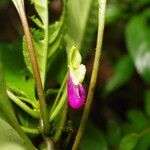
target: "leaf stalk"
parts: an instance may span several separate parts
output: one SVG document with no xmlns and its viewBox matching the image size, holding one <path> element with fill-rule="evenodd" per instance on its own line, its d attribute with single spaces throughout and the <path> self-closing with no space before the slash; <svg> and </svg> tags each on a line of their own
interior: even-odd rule
<svg viewBox="0 0 150 150">
<path fill-rule="evenodd" d="M 13 1 L 18 11 L 22 24 L 25 36 L 25 37 L 27 44 L 28 49 L 31 63 L 34 76 L 37 90 L 38 98 L 39 98 L 40 110 L 42 123 L 41 127 L 42 127 L 43 134 L 48 134 L 49 132 L 49 127 L 48 114 L 47 110 L 46 103 L 43 90 L 44 90 L 44 86 L 43 88 L 41 79 L 38 65 L 34 48 L 32 38 L 30 32 L 28 23 L 27 18 L 25 13 L 24 2 L 23 0 L 16 0 L 15 2 Z"/>
</svg>

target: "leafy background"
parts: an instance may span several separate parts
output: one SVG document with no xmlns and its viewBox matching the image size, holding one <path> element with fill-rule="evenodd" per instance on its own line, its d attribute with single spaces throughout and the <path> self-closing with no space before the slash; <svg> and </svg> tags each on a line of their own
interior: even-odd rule
<svg viewBox="0 0 150 150">
<path fill-rule="evenodd" d="M 149 0 L 122 0 L 122 3 L 118 0 L 109 0 L 107 4 L 106 17 L 106 23 L 104 37 L 103 50 L 99 74 L 93 103 L 88 124 L 80 147 L 81 150 L 92 150 L 93 148 L 99 150 L 106 150 L 110 149 L 115 150 L 146 150 L 150 149 L 150 91 L 149 87 L 150 79 L 150 4 Z M 96 42 L 98 1 L 86 0 L 68 0 L 68 6 L 66 9 L 59 0 L 52 0 L 49 6 L 50 10 L 50 18 L 49 23 L 52 23 L 47 30 L 39 24 L 32 23 L 37 21 L 35 18 L 29 19 L 30 25 L 34 27 L 40 26 L 43 29 L 36 31 L 32 28 L 32 32 L 35 37 L 35 44 L 40 46 L 39 50 L 44 47 L 45 52 L 41 58 L 46 56 L 48 64 L 45 68 L 42 58 L 40 61 L 42 65 L 40 69 L 44 68 L 47 75 L 45 86 L 46 89 L 59 87 L 64 77 L 67 67 L 67 58 L 66 53 L 73 44 L 79 47 L 87 67 L 87 72 L 85 84 L 87 90 L 91 73 L 95 44 Z M 36 95 L 33 95 L 34 87 L 34 83 L 32 73 L 28 64 L 28 70 L 25 66 L 29 60 L 22 60 L 26 50 L 24 42 L 24 54 L 22 52 L 21 43 L 22 31 L 19 18 L 14 7 L 10 1 L 6 0 L 0 0 L 0 47 L 2 55 L 2 60 L 5 76 L 6 85 L 12 90 L 31 100 L 31 105 L 36 103 L 35 99 Z M 24 145 L 19 137 L 22 134 L 16 126 L 17 122 L 14 115 L 11 117 L 2 113 L 0 121 L 1 128 L 5 127 L 13 133 L 9 135 L 0 130 L 0 135 L 4 135 L 4 140 L 0 138 L 0 142 L 9 148 L 10 138 L 12 141 L 12 147 L 17 145 L 18 149 L 24 149 Z M 81 116 L 81 110 L 75 111 L 69 109 L 69 117 L 63 134 L 64 138 L 69 131 L 71 134 L 71 138 L 67 146 L 68 150 L 71 146 L 77 130 Z M 14 104 L 16 115 L 20 110 L 19 123 L 29 127 L 37 125 L 36 120 L 35 123 L 19 109 Z M 46 39 L 45 32 L 49 32 L 52 36 L 51 40 L 47 43 L 47 50 L 42 44 L 37 42 L 37 38 L 41 40 Z M 35 11 L 27 0 L 26 5 L 29 8 L 27 12 L 30 17 Z M 63 149 L 67 149 L 63 146 L 65 142 L 63 136 L 58 144 L 58 148 Z M 35 145 L 40 137 L 31 137 Z M 0 92 L 6 88 L 1 86 Z M 7 104 L 1 104 L 2 108 Z M 9 111 L 12 109 L 10 105 Z M 49 54 L 49 47 L 51 50 Z M 70 124 L 70 119 L 72 123 Z"/>
</svg>

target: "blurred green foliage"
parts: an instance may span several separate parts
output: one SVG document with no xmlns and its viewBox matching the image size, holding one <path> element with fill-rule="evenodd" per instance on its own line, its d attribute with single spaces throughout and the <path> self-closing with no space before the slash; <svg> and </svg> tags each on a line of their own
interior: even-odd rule
<svg viewBox="0 0 150 150">
<path fill-rule="evenodd" d="M 120 99 L 128 97 L 131 97 L 135 105 L 131 106 L 132 101 L 126 99 L 127 109 L 125 110 L 118 108 L 120 113 L 124 111 L 123 114 L 115 114 L 110 111 L 105 110 L 106 114 L 100 114 L 104 117 L 101 119 L 99 115 L 100 108 L 105 109 L 105 104 L 101 106 L 93 107 L 93 109 L 97 114 L 96 118 L 90 117 L 96 122 L 100 121 L 103 127 L 94 124 L 90 122 L 87 125 L 86 131 L 80 146 L 81 150 L 142 150 L 149 150 L 150 146 L 150 91 L 149 87 L 150 79 L 150 1 L 148 0 L 121 0 L 108 0 L 106 12 L 106 22 L 103 54 L 110 60 L 112 73 L 111 77 L 106 79 L 106 82 L 103 86 L 102 92 L 100 93 L 100 98 L 103 99 L 103 93 L 105 98 L 108 102 L 111 96 L 113 102 L 115 100 L 114 95 L 116 94 Z M 37 50 L 38 60 L 41 72 L 44 70 L 47 76 L 46 81 L 49 86 L 49 80 L 54 82 L 54 87 L 59 87 L 67 71 L 67 55 L 71 46 L 76 45 L 80 50 L 86 61 L 86 56 L 89 55 L 89 50 L 95 47 L 96 35 L 98 24 L 98 0 L 68 0 L 68 5 L 65 5 L 65 0 L 63 1 L 64 9 L 61 17 L 55 22 L 49 25 L 48 31 L 50 36 L 47 44 L 48 48 L 46 51 L 43 41 L 46 30 L 36 17 L 32 17 L 32 21 L 40 28 L 31 29 L 33 36 L 35 46 Z M 1 42 L 0 45 L 1 51 L 3 55 L 2 60 L 5 74 L 6 86 L 14 92 L 18 96 L 22 96 L 30 104 L 36 105 L 36 96 L 33 78 L 24 41 L 23 40 L 24 57 L 24 61 L 21 46 L 21 40 L 17 42 Z M 17 130 L 15 117 L 11 107 L 4 91 L 5 85 L 3 80 L 1 80 L 2 74 L 0 69 L 1 76 L 0 74 L 0 109 L 1 107 L 0 115 L 2 119 L 0 119 L 0 127 L 5 129 L 4 126 L 10 130 L 11 136 L 4 133 L 1 129 L 0 133 L 4 135 L 3 143 L 8 142 L 8 146 L 11 137 L 13 143 L 17 141 L 22 144 L 15 130 Z M 17 116 L 20 124 L 26 127 L 38 127 L 38 121 L 31 118 L 23 112 L 16 109 Z M 133 96 L 138 95 L 134 89 L 130 89 L 134 83 L 134 87 L 140 84 L 143 92 L 139 98 L 140 102 Z M 9 4 L 9 0 L 0 0 L 0 8 L 5 8 Z M 56 120 L 52 125 L 53 129 L 51 134 L 53 135 L 57 125 Z M 123 93 L 121 98 L 118 96 L 120 91 Z M 10 125 L 14 127 L 14 129 L 10 129 Z M 96 102 L 99 97 L 95 96 Z M 40 51 L 45 49 L 44 53 Z M 46 18 L 42 18 L 44 22 Z M 88 65 L 86 69 L 90 69 Z M 52 99 L 54 95 L 50 95 Z M 105 70 L 109 71 L 107 67 Z M 99 84 L 97 88 L 99 91 Z M 123 90 L 120 89 L 124 86 Z M 65 139 L 59 139 L 63 141 Z M 6 122 L 10 124 L 9 126 Z"/>
</svg>

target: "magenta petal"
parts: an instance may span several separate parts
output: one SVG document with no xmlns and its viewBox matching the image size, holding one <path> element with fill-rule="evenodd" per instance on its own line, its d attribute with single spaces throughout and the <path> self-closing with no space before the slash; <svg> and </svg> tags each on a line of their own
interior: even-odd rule
<svg viewBox="0 0 150 150">
<path fill-rule="evenodd" d="M 68 99 L 68 101 L 69 105 L 74 109 L 78 109 L 84 105 L 86 101 L 86 93 L 84 87 L 83 88 L 82 84 L 79 83 L 78 85 L 74 85 L 74 84 L 70 75 L 68 77 L 67 87 Z"/>
</svg>

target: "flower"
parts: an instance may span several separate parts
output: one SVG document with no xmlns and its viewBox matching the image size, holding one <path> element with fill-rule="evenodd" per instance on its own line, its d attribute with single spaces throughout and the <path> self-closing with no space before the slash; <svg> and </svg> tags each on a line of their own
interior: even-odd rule
<svg viewBox="0 0 150 150">
<path fill-rule="evenodd" d="M 67 84 L 67 90 L 68 102 L 70 106 L 74 109 L 78 109 L 84 105 L 86 101 L 86 92 L 82 84 L 83 81 L 85 76 L 86 69 L 84 65 L 82 64 L 81 63 L 81 56 L 79 52 L 76 47 L 73 46 L 70 51 L 69 56 L 69 63 L 68 68 L 69 66 L 69 72 Z"/>
<path fill-rule="evenodd" d="M 68 78 L 67 85 L 68 101 L 69 105 L 74 109 L 78 109 L 84 105 L 86 101 L 86 93 L 84 88 L 82 84 L 80 83 L 76 85 L 74 84 L 71 76 L 70 75 L 69 73 Z"/>
</svg>

